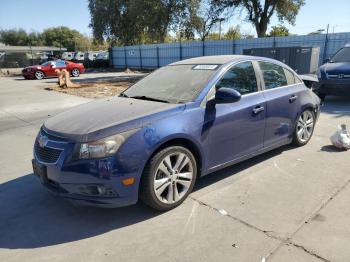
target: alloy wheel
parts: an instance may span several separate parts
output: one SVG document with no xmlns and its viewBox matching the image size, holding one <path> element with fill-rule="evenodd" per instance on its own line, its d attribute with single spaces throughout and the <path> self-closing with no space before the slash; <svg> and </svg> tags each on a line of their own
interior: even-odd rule
<svg viewBox="0 0 350 262">
<path fill-rule="evenodd" d="M 312 112 L 308 110 L 305 110 L 300 116 L 298 120 L 297 127 L 297 136 L 299 140 L 303 143 L 307 142 L 310 138 L 312 134 L 314 126 L 314 118 Z"/>
<path fill-rule="evenodd" d="M 35 74 L 36 78 L 39 80 L 44 78 L 44 73 L 40 71 L 36 71 Z"/>
<path fill-rule="evenodd" d="M 182 199 L 186 194 L 190 188 L 193 178 L 193 165 L 189 157 L 185 153 L 181 152 L 176 152 L 165 156 L 159 164 L 154 177 L 154 191 L 157 199 L 163 203 L 170 204 L 176 203 Z"/>
<path fill-rule="evenodd" d="M 73 69 L 72 71 L 72 75 L 75 77 L 79 76 L 80 73 L 78 69 Z"/>
</svg>

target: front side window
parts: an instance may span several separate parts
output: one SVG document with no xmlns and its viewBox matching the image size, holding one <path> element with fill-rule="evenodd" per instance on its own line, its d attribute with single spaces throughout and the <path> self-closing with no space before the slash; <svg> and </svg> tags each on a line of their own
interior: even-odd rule
<svg viewBox="0 0 350 262">
<path fill-rule="evenodd" d="M 265 89 L 271 89 L 279 87 L 288 85 L 288 83 L 284 70 L 284 68 L 278 65 L 272 63 L 266 62 L 260 62 L 262 61 L 258 62 L 263 76 L 265 85 Z"/>
<path fill-rule="evenodd" d="M 216 85 L 216 89 L 223 88 L 231 88 L 236 90 L 242 94 L 242 95 L 252 93 L 258 91 L 257 83 L 254 68 L 252 62 L 243 62 L 233 66 L 227 71 L 222 78 L 218 81 Z"/>
</svg>

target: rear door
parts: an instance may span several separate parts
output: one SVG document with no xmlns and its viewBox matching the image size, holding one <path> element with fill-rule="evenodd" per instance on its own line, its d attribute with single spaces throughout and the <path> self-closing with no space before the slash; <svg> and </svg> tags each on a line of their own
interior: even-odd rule
<svg viewBox="0 0 350 262">
<path fill-rule="evenodd" d="M 239 158 L 253 153 L 263 148 L 263 144 L 265 121 L 265 101 L 263 96 L 258 87 L 256 75 L 252 61 L 246 61 L 232 66 L 215 85 L 216 90 L 223 87 L 232 88 L 240 92 L 242 96 L 241 100 L 237 102 L 224 104 L 217 104 L 213 107 L 207 106 L 206 111 L 205 124 L 208 128 L 209 141 L 210 147 L 208 154 L 209 166 L 212 169 L 223 164 L 228 163 Z"/>
<path fill-rule="evenodd" d="M 263 80 L 264 88 L 263 94 L 266 101 L 266 123 L 264 139 L 264 147 L 270 147 L 288 142 L 291 137 L 300 108 L 300 95 L 304 88 L 305 89 L 303 85 L 290 70 L 279 65 L 270 62 L 260 61 L 258 62 L 261 74 Z"/>
</svg>

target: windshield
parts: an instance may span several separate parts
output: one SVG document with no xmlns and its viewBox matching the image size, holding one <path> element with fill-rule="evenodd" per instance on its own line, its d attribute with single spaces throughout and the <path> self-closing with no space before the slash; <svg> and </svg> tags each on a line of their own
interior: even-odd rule
<svg viewBox="0 0 350 262">
<path fill-rule="evenodd" d="M 160 101 L 166 101 L 172 103 L 183 103 L 193 101 L 198 95 L 206 83 L 213 74 L 217 66 L 212 69 L 203 69 L 195 65 L 177 65 L 173 66 L 167 66 L 159 69 L 150 74 L 132 86 L 123 93 L 122 96 L 135 97 L 144 97 L 156 99 Z"/>
<path fill-rule="evenodd" d="M 333 63 L 346 62 L 350 62 L 350 48 L 348 47 L 346 47 L 341 49 L 332 57 L 333 58 L 329 61 Z"/>
<path fill-rule="evenodd" d="M 51 64 L 53 62 L 49 61 L 47 62 L 46 62 L 40 65 L 44 66 L 47 66 Z"/>
</svg>

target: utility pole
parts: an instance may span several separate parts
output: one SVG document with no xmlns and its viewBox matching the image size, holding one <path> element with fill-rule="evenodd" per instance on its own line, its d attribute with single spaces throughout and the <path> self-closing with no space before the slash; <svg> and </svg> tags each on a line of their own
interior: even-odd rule
<svg viewBox="0 0 350 262">
<path fill-rule="evenodd" d="M 325 62 L 327 54 L 328 44 L 328 37 L 329 27 L 329 23 L 327 26 L 325 41 L 324 47 L 323 58 L 323 62 Z"/>
<path fill-rule="evenodd" d="M 220 18 L 219 21 L 219 40 L 221 40 L 221 24 L 225 19 L 224 18 Z"/>
</svg>

